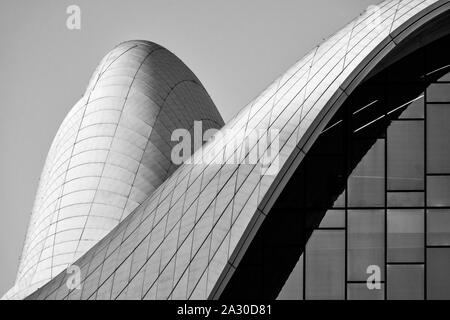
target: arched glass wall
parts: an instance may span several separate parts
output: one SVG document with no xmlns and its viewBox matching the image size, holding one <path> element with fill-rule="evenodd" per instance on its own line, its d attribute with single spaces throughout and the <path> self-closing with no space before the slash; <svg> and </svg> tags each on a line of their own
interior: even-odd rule
<svg viewBox="0 0 450 320">
<path fill-rule="evenodd" d="M 221 296 L 222 299 L 252 298 L 283 299 L 450 299 L 450 171 L 450 48 L 450 37 L 445 37 L 394 62 L 392 56 L 386 58 L 390 65 L 363 82 L 348 98 L 327 125 L 307 154 L 270 211 Z"/>
<path fill-rule="evenodd" d="M 447 37 L 410 55 L 373 77 L 358 88 L 330 122 L 308 154 L 296 183 L 302 199 L 294 206 L 305 219 L 303 235 L 308 239 L 300 257 L 279 294 L 280 299 L 450 299 L 450 174 L 450 65 L 449 38 Z M 376 275 L 378 267 L 380 272 L 380 286 L 372 285 Z M 318 170 L 326 171 L 317 175 Z"/>
</svg>

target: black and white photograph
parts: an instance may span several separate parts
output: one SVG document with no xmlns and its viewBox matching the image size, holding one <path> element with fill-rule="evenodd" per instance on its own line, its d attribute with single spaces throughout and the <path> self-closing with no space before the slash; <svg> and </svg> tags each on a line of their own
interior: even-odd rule
<svg viewBox="0 0 450 320">
<path fill-rule="evenodd" d="M 148 0 L 2 0 L 0 4 L 0 111 L 0 299 L 0 306 L 8 300 L 164 300 L 172 306 L 166 315 L 180 319 L 250 317 L 267 318 L 277 313 L 283 301 L 297 301 L 296 309 L 311 300 L 450 300 L 450 0 Z"/>
</svg>

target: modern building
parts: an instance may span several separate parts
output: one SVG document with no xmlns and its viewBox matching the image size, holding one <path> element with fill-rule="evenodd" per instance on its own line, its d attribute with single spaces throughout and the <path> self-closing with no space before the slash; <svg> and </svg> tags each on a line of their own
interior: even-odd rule
<svg viewBox="0 0 450 320">
<path fill-rule="evenodd" d="M 73 263 L 80 268 L 80 288 L 71 288 L 67 284 L 72 275 L 63 271 L 30 295 L 28 299 L 404 299 L 450 299 L 450 131 L 450 0 L 388 0 L 367 11 L 304 57 L 223 127 L 220 132 L 177 169 L 110 232 Z M 248 161 L 256 147 L 258 160 L 270 158 L 270 162 Z M 267 133 L 264 137 L 253 134 L 254 130 Z M 259 143 L 270 136 L 269 142 Z"/>
<path fill-rule="evenodd" d="M 65 118 L 52 144 L 41 176 L 21 259 L 15 287 L 7 293 L 6 297 L 13 298 L 25 297 L 64 270 L 107 234 L 131 212 L 146 200 L 153 192 L 178 166 L 171 161 L 171 151 L 176 142 L 171 140 L 171 131 L 180 128 L 192 131 L 193 122 L 201 119 L 204 129 L 221 128 L 224 123 L 213 102 L 200 82 L 188 67 L 169 51 L 158 45 L 145 41 L 128 41 L 117 46 L 105 56 L 95 71 L 84 94 Z"/>
</svg>

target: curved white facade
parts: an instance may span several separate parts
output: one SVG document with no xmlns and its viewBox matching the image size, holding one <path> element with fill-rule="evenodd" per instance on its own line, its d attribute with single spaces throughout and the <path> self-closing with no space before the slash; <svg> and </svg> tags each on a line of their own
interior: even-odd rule
<svg viewBox="0 0 450 320">
<path fill-rule="evenodd" d="M 49 151 L 41 177 L 26 238 L 15 286 L 5 297 L 20 298 L 46 283 L 87 251 L 138 206 L 176 169 L 171 160 L 171 133 L 178 128 L 191 129 L 194 120 L 202 120 L 204 129 L 221 128 L 223 121 L 208 94 L 195 76 L 180 60 L 167 50 L 153 43 L 142 41 L 130 41 L 121 44 L 106 55 L 94 73 L 85 93 L 65 118 L 57 133 Z"/>
</svg>

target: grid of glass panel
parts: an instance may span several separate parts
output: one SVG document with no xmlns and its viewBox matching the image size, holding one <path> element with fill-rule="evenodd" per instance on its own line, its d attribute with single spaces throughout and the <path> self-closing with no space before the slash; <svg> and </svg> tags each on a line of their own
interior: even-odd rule
<svg viewBox="0 0 450 320">
<path fill-rule="evenodd" d="M 312 148 L 305 160 L 315 164 L 320 156 L 335 157 L 334 165 L 345 163 L 343 174 L 348 176 L 345 186 L 319 224 L 313 226 L 312 233 L 297 264 L 277 298 L 282 299 L 450 299 L 450 178 L 450 71 L 448 49 L 442 50 L 442 45 L 448 48 L 450 38 L 447 37 L 403 59 L 368 81 L 356 90 L 323 132 L 315 144 L 323 144 Z M 298 210 L 308 218 L 307 211 L 321 210 L 320 204 L 313 203 L 311 208 Z M 374 267 L 380 270 L 380 278 L 372 278 Z M 333 145 L 327 145 L 327 139 L 332 139 Z M 304 201 L 306 207 L 312 195 Z M 305 187 L 308 191 L 308 179 Z"/>
</svg>

